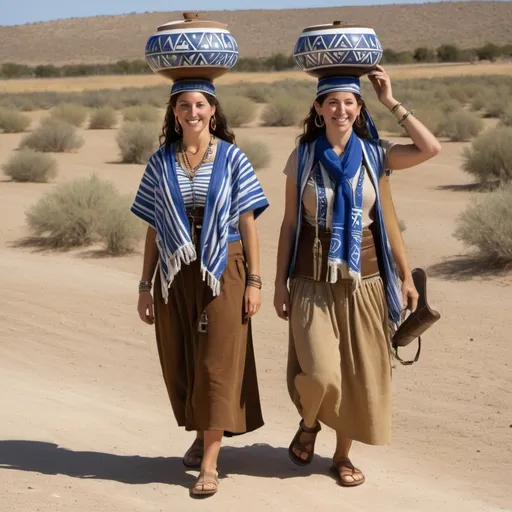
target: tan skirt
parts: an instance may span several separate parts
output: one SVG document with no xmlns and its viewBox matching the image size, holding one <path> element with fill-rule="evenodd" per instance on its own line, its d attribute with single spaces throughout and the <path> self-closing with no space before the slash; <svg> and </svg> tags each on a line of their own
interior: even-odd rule
<svg viewBox="0 0 512 512">
<path fill-rule="evenodd" d="M 154 296 L 156 337 L 162 370 L 169 397 L 178 425 L 190 430 L 222 430 L 226 436 L 252 431 L 263 426 L 250 321 L 244 318 L 243 301 L 246 283 L 246 267 L 241 242 L 231 242 L 228 247 L 228 262 L 221 278 L 221 294 L 214 298 L 209 287 L 202 279 L 199 260 L 183 266 L 170 287 L 168 305 L 162 299 L 159 275 L 155 281 Z M 198 332 L 198 324 L 202 311 L 206 310 L 208 321 L 206 333 Z"/>
<path fill-rule="evenodd" d="M 287 377 L 289 394 L 306 424 L 311 427 L 318 420 L 335 430 L 342 437 L 369 444 L 388 444 L 391 439 L 391 356 L 387 318 L 388 314 L 382 279 L 378 275 L 363 279 L 357 290 L 353 292 L 353 280 L 340 278 L 335 284 L 303 277 L 292 277 L 290 284 L 289 347 Z M 312 254 L 310 250 L 303 250 L 302 254 Z"/>
</svg>

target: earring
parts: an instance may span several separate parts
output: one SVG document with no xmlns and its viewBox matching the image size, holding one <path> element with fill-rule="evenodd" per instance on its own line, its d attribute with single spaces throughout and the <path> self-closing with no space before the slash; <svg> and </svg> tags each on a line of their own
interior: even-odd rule
<svg viewBox="0 0 512 512">
<path fill-rule="evenodd" d="M 325 124 L 325 122 L 322 116 L 317 113 L 314 120 L 314 123 L 317 128 L 322 128 Z"/>
<path fill-rule="evenodd" d="M 175 127 L 174 127 L 177 134 L 181 134 L 181 126 L 178 120 L 177 116 L 175 116 Z"/>
<path fill-rule="evenodd" d="M 355 123 L 359 128 L 363 128 L 365 125 L 365 120 L 361 114 L 359 114 L 356 119 Z"/>
<path fill-rule="evenodd" d="M 210 119 L 210 126 L 212 131 L 215 131 L 217 126 L 216 123 L 215 116 L 212 116 Z"/>
</svg>

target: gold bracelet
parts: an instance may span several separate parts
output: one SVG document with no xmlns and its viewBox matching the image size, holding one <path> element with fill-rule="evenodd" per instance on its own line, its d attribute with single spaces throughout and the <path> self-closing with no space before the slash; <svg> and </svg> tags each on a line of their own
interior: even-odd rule
<svg viewBox="0 0 512 512">
<path fill-rule="evenodd" d="M 395 113 L 402 104 L 403 103 L 399 102 L 389 110 L 392 114 L 396 114 Z"/>
<path fill-rule="evenodd" d="M 415 111 L 413 110 L 408 110 L 398 122 L 399 125 L 403 127 L 404 125 L 404 121 L 411 115 L 413 115 L 414 117 Z"/>
</svg>

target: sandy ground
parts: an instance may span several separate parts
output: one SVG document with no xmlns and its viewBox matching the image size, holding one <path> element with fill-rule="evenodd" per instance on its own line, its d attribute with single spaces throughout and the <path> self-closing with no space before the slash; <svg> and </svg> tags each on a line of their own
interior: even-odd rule
<svg viewBox="0 0 512 512">
<path fill-rule="evenodd" d="M 354 446 L 353 461 L 366 472 L 367 483 L 356 489 L 341 489 L 327 472 L 335 438 L 327 428 L 319 435 L 316 458 L 309 468 L 298 468 L 289 461 L 286 451 L 299 419 L 288 398 L 285 383 L 287 327 L 273 312 L 272 301 L 276 246 L 283 205 L 284 178 L 281 172 L 296 135 L 295 129 L 237 129 L 238 134 L 263 140 L 272 149 L 272 165 L 258 173 L 272 206 L 259 220 L 264 282 L 264 304 L 254 323 L 256 354 L 266 426 L 255 433 L 227 440 L 219 461 L 222 478 L 219 494 L 207 501 L 190 500 L 187 492 L 197 473 L 184 469 L 180 460 L 192 437 L 176 426 L 161 376 L 152 329 L 139 322 L 135 309 L 142 253 L 118 258 L 102 258 L 93 249 L 65 252 L 44 252 L 15 246 L 27 234 L 23 211 L 56 185 L 52 184 L 15 184 L 0 178 L 0 511 L 4 512 L 67 512 L 72 510 L 116 512 L 277 510 L 282 511 L 462 511 L 466 512 L 512 510 L 512 366 L 508 315 L 512 309 L 511 274 L 491 274 L 476 267 L 452 234 L 457 215 L 473 197 L 467 189 L 469 179 L 460 169 L 460 153 L 464 144 L 444 144 L 443 152 L 434 162 L 393 174 L 393 190 L 399 215 L 406 223 L 405 237 L 411 265 L 427 267 L 430 275 L 430 299 L 443 315 L 425 338 L 421 362 L 411 367 L 397 367 L 394 373 L 394 439 L 391 447 Z M 114 182 L 121 191 L 134 194 L 144 166 L 119 164 L 114 131 L 84 131 L 86 145 L 75 154 L 56 155 L 60 169 L 56 184 L 95 173 Z M 0 165 L 4 163 L 18 144 L 20 135 L 0 135 Z"/>
</svg>

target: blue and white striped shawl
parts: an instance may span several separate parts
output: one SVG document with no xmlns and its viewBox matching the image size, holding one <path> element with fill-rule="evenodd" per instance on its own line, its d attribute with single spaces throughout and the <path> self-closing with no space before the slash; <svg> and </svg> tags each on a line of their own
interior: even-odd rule
<svg viewBox="0 0 512 512">
<path fill-rule="evenodd" d="M 376 195 L 375 218 L 380 234 L 379 239 L 385 273 L 383 277 L 390 321 L 396 326 L 400 321 L 402 306 L 401 294 L 398 284 L 398 277 L 384 221 L 379 190 L 379 180 L 384 172 L 385 153 L 378 139 L 360 139 L 363 151 L 363 164 L 374 185 Z M 289 278 L 292 275 L 296 260 L 298 244 L 303 215 L 302 197 L 313 167 L 316 163 L 315 158 L 315 141 L 308 144 L 299 144 L 298 151 L 297 198 L 298 196 L 297 229 L 293 252 L 289 267 Z M 331 279 L 335 282 L 338 276 L 332 276 Z"/>
<path fill-rule="evenodd" d="M 253 209 L 255 218 L 268 207 L 268 202 L 251 165 L 244 153 L 235 146 L 219 139 L 212 171 L 206 202 L 200 240 L 201 273 L 215 296 L 220 294 L 220 280 L 227 263 L 228 243 L 241 239 L 238 228 L 239 216 Z M 175 145 L 168 148 L 162 147 L 151 156 L 130 211 L 147 222 L 156 230 L 162 286 L 162 296 L 167 303 L 168 289 L 183 264 L 189 264 L 197 258 L 196 249 L 191 239 L 189 222 L 177 178 L 175 162 Z"/>
</svg>

